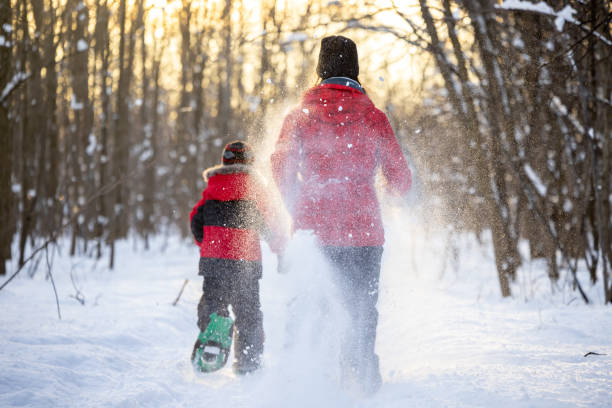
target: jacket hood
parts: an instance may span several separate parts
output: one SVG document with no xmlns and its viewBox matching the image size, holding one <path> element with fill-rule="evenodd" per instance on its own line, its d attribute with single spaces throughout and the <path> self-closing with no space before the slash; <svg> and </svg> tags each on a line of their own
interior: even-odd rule
<svg viewBox="0 0 612 408">
<path fill-rule="evenodd" d="M 319 120 L 323 122 L 337 123 L 351 123 L 357 120 L 361 120 L 365 114 L 375 110 L 376 108 L 367 95 L 352 87 L 336 84 L 322 84 L 307 91 L 304 96 L 302 102 L 302 112 L 311 119 Z"/>
</svg>

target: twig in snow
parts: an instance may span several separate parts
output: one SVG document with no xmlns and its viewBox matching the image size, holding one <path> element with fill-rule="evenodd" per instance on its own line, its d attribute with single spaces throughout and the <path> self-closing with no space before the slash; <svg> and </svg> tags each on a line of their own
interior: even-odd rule
<svg viewBox="0 0 612 408">
<path fill-rule="evenodd" d="M 50 278 L 54 292 L 56 301 L 58 316 L 59 320 L 61 320 L 61 314 L 58 296 L 57 292 L 52 273 L 51 262 L 50 264 L 48 253 L 48 244 L 50 243 L 46 243 L 44 247 L 45 247 L 45 254 L 48 270 L 48 275 Z"/>
<path fill-rule="evenodd" d="M 174 306 L 176 306 L 179 301 L 182 294 L 189 280 L 187 279 L 186 278 L 179 292 L 177 297 L 172 304 Z"/>
<path fill-rule="evenodd" d="M 588 352 L 583 356 L 586 357 L 590 355 L 604 356 L 608 354 L 602 353 L 592 352 Z"/>
<path fill-rule="evenodd" d="M 38 270 L 42 257 L 43 256 L 38 256 L 40 257 L 36 257 L 30 265 L 30 268 L 29 268 L 27 273 L 30 278 L 33 278 Z"/>
<path fill-rule="evenodd" d="M 81 305 L 85 305 L 85 300 L 84 296 L 76 284 L 75 279 L 74 281 L 74 276 L 73 271 L 74 273 L 74 268 L 72 268 L 70 274 L 70 278 L 72 283 L 75 290 L 75 295 L 70 295 L 70 298 L 71 297 L 78 301 Z"/>
</svg>

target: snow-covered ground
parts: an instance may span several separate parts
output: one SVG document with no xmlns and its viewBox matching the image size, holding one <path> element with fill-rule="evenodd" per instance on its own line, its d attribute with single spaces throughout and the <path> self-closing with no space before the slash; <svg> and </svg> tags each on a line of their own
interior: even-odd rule
<svg viewBox="0 0 612 408">
<path fill-rule="evenodd" d="M 43 257 L 33 279 L 24 271 L 0 293 L 0 406 L 57 407 L 123 406 L 168 407 L 204 406 L 227 407 L 606 407 L 612 406 L 612 316 L 610 308 L 602 305 L 598 287 L 588 289 L 596 305 L 586 305 L 562 282 L 552 296 L 543 266 L 536 261 L 524 266 L 514 288 L 514 299 L 500 299 L 491 251 L 467 237 L 455 239 L 458 257 L 452 262 L 452 251 L 447 251 L 444 231 L 429 229 L 394 212 L 389 213 L 379 306 L 380 318 L 377 343 L 384 383 L 378 394 L 365 400 L 345 394 L 337 383 L 337 334 L 343 318 L 321 258 L 315 253 L 313 240 L 307 233 L 296 236 L 289 249 L 293 263 L 288 275 L 275 273 L 276 259 L 264 245 L 264 276 L 261 287 L 266 336 L 265 367 L 254 375 L 235 378 L 229 365 L 215 374 L 195 375 L 188 359 L 197 334 L 195 309 L 201 293 L 201 278 L 196 275 L 198 251 L 189 241 L 159 238 L 148 252 L 132 241 L 119 245 L 115 271 L 106 270 L 106 261 L 66 257 L 66 246 L 51 254 L 62 319 L 58 319 L 52 285 L 46 278 L 46 261 Z M 185 279 L 188 283 L 176 307 L 172 305 Z M 588 351 L 606 354 L 583 357 Z M 85 302 L 77 302 L 77 287 Z"/>
</svg>

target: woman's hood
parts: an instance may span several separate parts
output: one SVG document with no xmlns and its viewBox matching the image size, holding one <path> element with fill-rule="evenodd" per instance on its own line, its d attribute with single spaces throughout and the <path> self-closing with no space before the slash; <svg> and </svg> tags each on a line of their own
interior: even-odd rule
<svg viewBox="0 0 612 408">
<path fill-rule="evenodd" d="M 354 88 L 347 86 L 335 84 L 324 84 L 315 87 L 306 92 L 303 98 L 301 107 L 303 114 L 307 115 L 310 119 L 337 124 L 346 123 L 351 123 L 357 120 L 362 120 L 364 115 L 376 110 L 376 108 L 367 95 Z"/>
</svg>

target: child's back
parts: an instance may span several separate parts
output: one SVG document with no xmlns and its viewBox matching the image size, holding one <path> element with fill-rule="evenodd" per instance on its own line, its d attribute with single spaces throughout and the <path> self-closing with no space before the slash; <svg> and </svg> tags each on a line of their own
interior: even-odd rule
<svg viewBox="0 0 612 408">
<path fill-rule="evenodd" d="M 261 261 L 260 234 L 269 239 L 273 250 L 278 249 L 278 241 L 268 225 L 275 222 L 274 215 L 261 185 L 249 166 L 234 164 L 214 167 L 206 172 L 208 185 L 202 194 L 202 198 L 192 211 L 191 224 L 194 237 L 200 244 L 200 255 L 205 260 L 203 265 L 205 269 L 200 271 L 205 277 L 221 273 L 217 266 L 223 266 L 223 260 L 237 260 L 246 262 Z"/>
<path fill-rule="evenodd" d="M 194 207 L 190 215 L 192 233 L 200 248 L 199 274 L 204 277 L 203 294 L 198 306 L 198 323 L 201 333 L 194 347 L 192 361 L 203 347 L 201 340 L 211 319 L 211 315 L 228 316 L 228 305 L 232 305 L 236 320 L 235 370 L 240 373 L 246 373 L 258 368 L 263 350 L 263 326 L 259 295 L 259 280 L 262 274 L 260 235 L 266 238 L 274 252 L 280 253 L 284 240 L 284 234 L 262 185 L 251 166 L 253 159 L 252 151 L 246 143 L 237 141 L 229 144 L 224 149 L 223 164 L 204 171 L 204 177 L 208 184 L 200 200 Z"/>
</svg>

